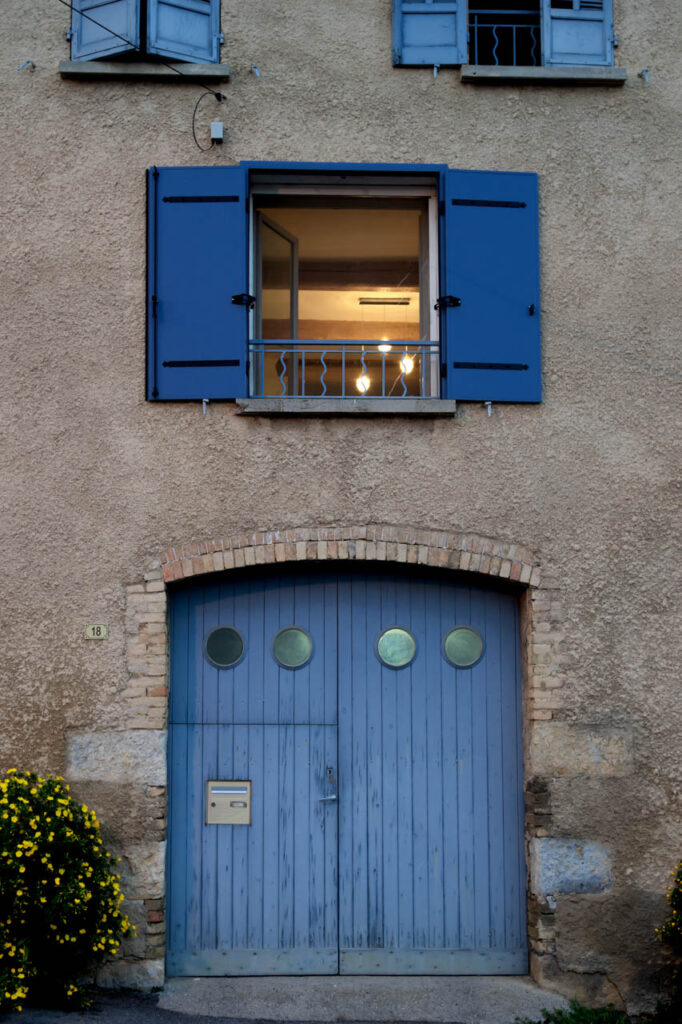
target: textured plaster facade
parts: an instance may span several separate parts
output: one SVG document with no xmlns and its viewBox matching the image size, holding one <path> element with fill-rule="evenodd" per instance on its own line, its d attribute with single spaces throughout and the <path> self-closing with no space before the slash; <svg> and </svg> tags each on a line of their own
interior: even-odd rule
<svg viewBox="0 0 682 1024">
<path fill-rule="evenodd" d="M 226 144 L 202 154 L 192 140 L 191 118 L 202 87 L 189 81 L 78 81 L 59 77 L 68 13 L 56 0 L 29 5 L 9 0 L 2 11 L 2 228 L 5 238 L 0 313 L 4 352 L 1 392 L 3 594 L 0 665 L 5 704 L 1 765 L 68 773 L 79 796 L 98 809 L 109 843 L 122 854 L 131 915 L 142 925 L 124 961 L 105 970 L 101 980 L 157 985 L 163 977 L 167 590 L 191 576 L 259 564 L 327 559 L 408 562 L 517 580 L 522 604 L 531 970 L 541 984 L 594 1001 L 646 1008 L 656 996 L 661 959 L 652 931 L 663 915 L 667 874 L 681 853 L 682 757 L 679 746 L 679 621 L 675 602 L 676 532 L 679 526 L 679 284 L 674 270 L 680 203 L 679 4 L 616 1 L 617 63 L 629 72 L 623 89 L 584 85 L 463 84 L 458 69 L 392 69 L 389 0 L 328 5 L 311 1 L 223 3 L 224 59 L 232 70 L 224 104 L 203 100 L 196 126 L 205 145 L 211 118 L 225 120 Z M 445 163 L 457 167 L 538 172 L 540 176 L 544 402 L 540 406 L 459 404 L 454 419 L 245 418 L 232 403 L 146 404 L 144 397 L 145 168 L 152 165 L 212 165 L 249 159 Z M 84 641 L 86 622 L 108 622 L 108 642 Z M 29 57 L 37 68 L 14 70 Z"/>
</svg>

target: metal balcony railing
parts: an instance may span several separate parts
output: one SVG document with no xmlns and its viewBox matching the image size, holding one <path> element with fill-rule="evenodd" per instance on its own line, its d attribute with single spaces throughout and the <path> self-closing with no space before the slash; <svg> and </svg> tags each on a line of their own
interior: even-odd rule
<svg viewBox="0 0 682 1024">
<path fill-rule="evenodd" d="M 253 342 L 250 346 L 251 395 L 253 397 L 381 398 L 439 397 L 439 345 L 399 342 L 392 343 L 336 341 L 327 343 L 281 341 Z"/>
<path fill-rule="evenodd" d="M 540 39 L 540 16 L 538 7 L 535 5 L 511 10 L 498 8 L 469 9 L 469 59 L 472 64 L 512 66 L 538 66 L 541 60 Z"/>
</svg>

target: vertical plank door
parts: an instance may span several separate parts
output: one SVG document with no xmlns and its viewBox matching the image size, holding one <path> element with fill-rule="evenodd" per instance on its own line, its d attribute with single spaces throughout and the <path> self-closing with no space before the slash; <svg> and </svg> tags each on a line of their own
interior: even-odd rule
<svg viewBox="0 0 682 1024">
<path fill-rule="evenodd" d="M 336 791 L 337 757 L 336 694 L 336 580 L 318 575 L 308 580 L 288 576 L 243 578 L 189 588 L 173 595 L 171 603 L 171 697 L 169 737 L 168 975 L 206 975 L 321 974 L 338 972 L 337 869 L 337 802 L 323 799 Z M 252 781 L 252 815 L 250 825 L 206 824 L 206 784 L 208 780 Z M 280 629 L 293 626 L 304 629 L 312 639 L 312 657 L 307 664 L 294 670 L 281 667 L 273 655 L 273 640 Z M 244 655 L 231 667 L 218 668 L 206 655 L 206 638 L 220 626 L 236 629 L 244 642 Z"/>
<path fill-rule="evenodd" d="M 514 595 L 436 580 L 366 575 L 339 580 L 339 845 L 340 973 L 358 974 L 486 974 L 527 972 L 525 917 L 518 607 Z M 469 625 L 481 635 L 485 649 L 479 662 L 466 670 L 453 667 L 443 655 L 444 636 L 456 625 Z M 395 669 L 381 664 L 376 647 L 381 631 L 399 625 L 415 637 L 417 653 L 409 666 Z"/>
</svg>

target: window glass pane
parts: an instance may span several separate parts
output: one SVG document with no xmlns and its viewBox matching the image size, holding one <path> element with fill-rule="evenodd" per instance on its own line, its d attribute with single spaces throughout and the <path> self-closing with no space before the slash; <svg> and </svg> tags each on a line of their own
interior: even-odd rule
<svg viewBox="0 0 682 1024">
<path fill-rule="evenodd" d="M 278 632 L 273 641 L 273 653 L 276 661 L 283 667 L 293 669 L 301 667 L 309 661 L 312 655 L 312 638 L 303 630 L 296 627 L 289 627 Z"/>
<path fill-rule="evenodd" d="M 483 641 L 479 634 L 474 630 L 468 627 L 455 627 L 445 636 L 443 648 L 446 659 L 454 666 L 460 668 L 472 667 L 481 657 L 483 652 Z"/>
<path fill-rule="evenodd" d="M 209 661 L 218 667 L 225 668 L 235 665 L 242 657 L 244 650 L 243 640 L 238 632 L 230 627 L 219 627 L 211 632 L 206 639 L 205 652 Z"/>
<path fill-rule="evenodd" d="M 384 631 L 380 636 L 377 642 L 377 653 L 380 660 L 388 667 L 399 668 L 408 665 L 413 659 L 416 653 L 416 642 L 412 635 L 405 629 L 395 627 Z"/>
<path fill-rule="evenodd" d="M 262 338 L 267 339 L 290 339 L 295 336 L 292 313 L 292 278 L 294 255 L 294 242 L 288 238 L 278 229 L 276 224 L 263 219 L 261 226 L 261 306 Z"/>
</svg>

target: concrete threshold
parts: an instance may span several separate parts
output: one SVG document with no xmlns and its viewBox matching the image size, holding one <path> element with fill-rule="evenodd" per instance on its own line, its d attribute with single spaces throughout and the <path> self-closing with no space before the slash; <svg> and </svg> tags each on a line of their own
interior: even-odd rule
<svg viewBox="0 0 682 1024">
<path fill-rule="evenodd" d="M 542 1008 L 565 1008 L 569 1004 L 563 996 L 540 988 L 528 977 L 492 976 L 426 977 L 308 976 L 304 977 L 170 978 L 158 999 L 158 1008 L 179 1013 L 253 1021 L 345 1022 L 444 1022 L 462 1024 L 512 1024 L 517 1016 L 540 1020 Z"/>
</svg>

